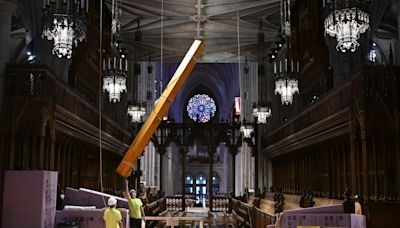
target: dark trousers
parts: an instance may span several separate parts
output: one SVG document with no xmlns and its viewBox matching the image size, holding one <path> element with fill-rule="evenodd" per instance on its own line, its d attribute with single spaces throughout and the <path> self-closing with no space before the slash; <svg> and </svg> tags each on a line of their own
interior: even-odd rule
<svg viewBox="0 0 400 228">
<path fill-rule="evenodd" d="M 141 223 L 142 219 L 140 219 L 130 218 L 130 227 L 133 228 L 141 228 Z"/>
</svg>

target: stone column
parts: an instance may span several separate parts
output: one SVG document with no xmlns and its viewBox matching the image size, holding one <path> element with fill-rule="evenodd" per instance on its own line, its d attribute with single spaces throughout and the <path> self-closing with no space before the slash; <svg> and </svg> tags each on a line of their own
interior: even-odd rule
<svg viewBox="0 0 400 228">
<path fill-rule="evenodd" d="M 259 139 L 258 141 L 259 133 L 258 135 L 259 129 L 258 130 L 259 125 L 257 123 L 257 119 L 255 118 L 254 130 L 255 138 L 254 147 L 251 149 L 255 150 L 253 152 L 255 164 L 254 181 L 254 189 L 256 193 L 261 193 L 258 191 L 259 187 L 259 165 L 260 159 L 261 161 L 259 154 L 259 143 L 258 145 Z"/>
<path fill-rule="evenodd" d="M 211 147 L 208 148 L 209 162 L 209 176 L 208 180 L 209 186 L 208 184 L 209 189 L 208 191 L 209 195 L 209 199 L 210 211 L 213 211 L 212 203 L 213 195 L 212 191 L 213 183 L 212 184 L 213 178 L 213 156 L 215 152 L 215 148 Z"/>
<path fill-rule="evenodd" d="M 180 152 L 182 157 L 182 167 L 181 180 L 182 188 L 181 186 L 182 192 L 182 210 L 185 210 L 186 206 L 185 201 L 185 196 L 186 192 L 185 185 L 185 180 L 186 164 L 186 160 L 187 148 L 183 148 L 179 150 L 181 151 Z"/>
<path fill-rule="evenodd" d="M 363 180 L 363 193 L 366 200 L 368 196 L 369 198 L 368 185 L 369 176 L 368 174 L 369 169 L 368 171 L 367 148 L 367 141 L 366 122 L 366 115 L 367 115 L 365 111 L 362 111 L 360 114 L 360 118 L 361 136 L 362 156 L 362 160 Z"/>
<path fill-rule="evenodd" d="M 159 173 L 159 190 L 161 194 L 163 191 L 163 183 L 164 185 L 163 180 L 164 178 L 163 177 L 164 173 L 163 166 L 164 168 L 163 164 L 164 160 L 163 158 L 166 151 L 166 148 L 164 147 L 159 147 L 158 150 L 160 156 Z"/>
<path fill-rule="evenodd" d="M 368 160 L 367 156 L 370 156 L 368 148 L 369 144 L 367 141 L 367 114 L 365 110 L 364 110 L 360 112 L 360 120 L 359 118 L 360 124 L 361 136 L 362 162 L 362 166 L 361 170 L 363 171 L 363 186 L 360 188 L 363 190 L 364 202 L 364 209 L 363 214 L 367 216 L 368 219 L 369 212 L 367 204 L 369 197 L 369 167 Z"/>
<path fill-rule="evenodd" d="M 351 192 L 354 193 L 357 191 L 356 178 L 356 163 L 355 146 L 355 130 L 354 121 L 355 121 L 354 117 L 351 117 L 350 120 L 350 171 L 351 175 L 350 178 Z"/>
<path fill-rule="evenodd" d="M 236 180 L 236 172 L 235 174 L 236 168 L 236 156 L 238 152 L 238 149 L 236 147 L 233 147 L 229 148 L 229 153 L 231 154 L 232 158 L 232 192 L 233 196 L 236 196 L 236 183 L 235 178 Z"/>
</svg>

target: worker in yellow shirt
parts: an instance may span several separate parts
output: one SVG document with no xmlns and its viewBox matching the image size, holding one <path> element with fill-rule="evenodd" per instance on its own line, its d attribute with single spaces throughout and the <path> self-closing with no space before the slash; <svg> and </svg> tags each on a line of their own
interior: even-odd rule
<svg viewBox="0 0 400 228">
<path fill-rule="evenodd" d="M 137 198 L 136 197 L 136 191 L 132 189 L 129 192 L 128 187 L 129 182 L 126 178 L 125 183 L 125 197 L 126 197 L 128 201 L 130 220 L 130 227 L 133 228 L 141 228 L 142 219 L 145 219 L 145 214 L 142 205 L 143 205 L 141 200 Z"/>
<path fill-rule="evenodd" d="M 110 197 L 108 200 L 108 206 L 109 206 L 104 212 L 103 218 L 105 222 L 105 227 L 108 228 L 123 228 L 122 220 L 122 216 L 120 211 L 116 209 L 117 200 L 113 197 Z"/>
<path fill-rule="evenodd" d="M 355 214 L 362 215 L 362 208 L 360 203 L 360 199 L 358 195 L 355 195 L 354 198 L 354 202 Z"/>
</svg>

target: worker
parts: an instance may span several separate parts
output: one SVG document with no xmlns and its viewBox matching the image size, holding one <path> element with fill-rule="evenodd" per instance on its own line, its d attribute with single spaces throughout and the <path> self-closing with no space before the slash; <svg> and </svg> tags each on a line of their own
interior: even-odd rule
<svg viewBox="0 0 400 228">
<path fill-rule="evenodd" d="M 110 197 L 108 200 L 108 206 L 104 212 L 103 218 L 105 222 L 105 227 L 108 228 L 123 228 L 122 220 L 122 216 L 120 211 L 116 209 L 117 200 L 113 197 Z"/>
<path fill-rule="evenodd" d="M 362 207 L 360 201 L 360 197 L 357 195 L 355 195 L 354 198 L 354 202 L 355 214 L 362 215 Z"/>
<path fill-rule="evenodd" d="M 136 191 L 132 188 L 129 192 L 128 186 L 129 182 L 128 179 L 125 179 L 125 197 L 126 197 L 128 201 L 130 220 L 130 227 L 133 228 L 141 228 L 142 221 L 142 219 L 144 223 L 145 215 L 142 205 L 144 205 L 143 204 L 141 200 L 136 197 Z"/>
</svg>

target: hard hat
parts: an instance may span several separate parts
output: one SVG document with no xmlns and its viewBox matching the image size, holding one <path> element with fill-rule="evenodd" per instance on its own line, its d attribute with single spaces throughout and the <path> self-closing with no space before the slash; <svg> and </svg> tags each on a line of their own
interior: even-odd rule
<svg viewBox="0 0 400 228">
<path fill-rule="evenodd" d="M 108 206 L 112 206 L 116 205 L 117 201 L 114 197 L 110 197 L 108 200 Z"/>
</svg>

